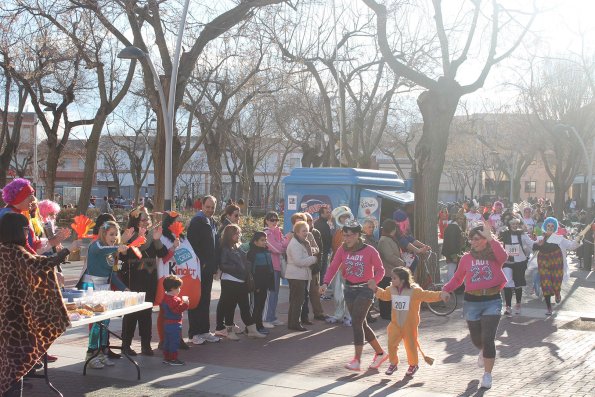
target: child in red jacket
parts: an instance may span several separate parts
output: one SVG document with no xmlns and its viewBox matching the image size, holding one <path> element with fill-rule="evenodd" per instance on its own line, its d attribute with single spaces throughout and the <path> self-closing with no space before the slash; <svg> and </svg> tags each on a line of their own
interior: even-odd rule
<svg viewBox="0 0 595 397">
<path fill-rule="evenodd" d="M 163 286 L 166 293 L 160 305 L 160 309 L 163 313 L 164 320 L 165 336 L 163 346 L 164 359 L 162 363 L 174 366 L 179 366 L 186 364 L 177 358 L 177 352 L 181 335 L 182 326 L 183 312 L 187 310 L 189 306 L 187 296 L 179 297 L 182 284 L 182 280 L 178 277 L 174 275 L 170 275 L 163 280 Z"/>
</svg>

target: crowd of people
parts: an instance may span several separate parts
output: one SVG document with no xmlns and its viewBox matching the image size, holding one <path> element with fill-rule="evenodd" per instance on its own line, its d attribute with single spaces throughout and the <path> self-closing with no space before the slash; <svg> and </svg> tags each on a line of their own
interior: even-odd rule
<svg viewBox="0 0 595 397">
<path fill-rule="evenodd" d="M 379 225 L 373 218 L 357 222 L 349 206 L 321 207 L 316 214 L 298 212 L 291 215 L 292 231 L 283 233 L 278 212 L 267 212 L 261 229 L 252 235 L 247 250 L 243 248 L 241 220 L 246 207 L 230 202 L 216 218 L 217 198 L 207 195 L 200 200 L 200 209 L 190 221 L 185 233 L 174 234 L 170 226 L 179 221 L 179 213 L 165 210 L 158 223 L 149 209 L 141 205 L 130 210 L 126 227 L 121 230 L 113 215 L 105 211 L 95 221 L 94 240 L 90 245 L 79 288 L 128 290 L 146 293 L 146 299 L 160 307 L 157 326 L 164 365 L 184 365 L 177 350 L 225 339 L 236 342 L 244 332 L 249 338 L 266 338 L 273 328 L 285 325 L 278 314 L 279 290 L 282 277 L 289 285 L 288 331 L 305 332 L 314 320 L 352 327 L 355 356 L 344 367 L 349 370 L 360 371 L 365 342 L 375 351 L 368 368 L 377 369 L 388 359 L 387 376 L 398 370 L 398 347 L 402 340 L 408 358 L 407 376 L 413 376 L 419 369 L 418 350 L 429 364 L 433 361 L 422 352 L 419 340 L 420 303 L 451 299 L 449 294 L 464 285 L 464 313 L 472 343 L 479 349 L 478 365 L 484 368 L 480 386 L 490 389 L 496 353 L 495 339 L 500 317 L 521 313 L 522 295 L 529 258 L 535 257 L 538 278 L 548 317 L 553 312 L 553 301 L 560 303 L 562 281 L 569 276 L 565 253 L 580 246 L 579 240 L 569 240 L 561 233 L 559 220 L 524 202 L 507 209 L 502 202 L 496 202 L 486 210 L 471 201 L 458 209 L 440 210 L 437 227 L 442 237 L 448 280 L 442 291 L 424 291 L 412 278 L 420 261 L 432 248 L 414 238 L 409 214 L 401 208 Z M 7 274 L 23 279 L 10 281 L 1 289 L 0 313 L 11 320 L 1 333 L 19 330 L 24 326 L 12 313 L 15 305 L 25 311 L 19 290 L 30 283 L 29 273 L 35 273 L 43 287 L 27 289 L 33 299 L 55 302 L 50 311 L 34 313 L 36 327 L 23 330 L 34 336 L 0 348 L 0 360 L 10 364 L 0 372 L 0 384 L 3 395 L 19 395 L 23 378 L 33 369 L 52 342 L 64 331 L 68 322 L 58 289 L 63 283 L 59 266 L 67 255 L 81 246 L 78 239 L 67 249 L 60 244 L 71 235 L 68 230 L 56 228 L 55 220 L 61 206 L 48 200 L 37 203 L 31 183 L 17 178 L 2 190 L 5 207 L 0 212 L 0 251 Z M 142 355 L 152 356 L 152 308 L 125 316 L 122 322 L 122 350 L 131 357 L 138 354 L 131 345 L 138 324 Z M 90 327 L 87 357 L 92 370 L 114 365 L 117 354 L 109 350 L 108 320 Z M 201 274 L 199 291 L 176 274 L 160 275 L 158 269 L 182 260 Z M 383 349 L 369 323 L 376 320 L 369 314 L 376 298 L 381 318 L 388 321 L 388 345 Z M 213 280 L 220 280 L 221 292 L 215 312 L 216 325 L 210 326 Z M 333 299 L 334 313 L 325 315 L 321 301 Z M 146 237 L 137 251 L 127 246 L 139 236 Z M 235 324 L 235 314 L 238 306 L 244 330 Z M 595 226 L 583 233 L 592 243 Z M 188 323 L 187 340 L 181 335 L 184 320 Z M 10 270 L 11 265 L 24 267 L 22 273 Z"/>
</svg>

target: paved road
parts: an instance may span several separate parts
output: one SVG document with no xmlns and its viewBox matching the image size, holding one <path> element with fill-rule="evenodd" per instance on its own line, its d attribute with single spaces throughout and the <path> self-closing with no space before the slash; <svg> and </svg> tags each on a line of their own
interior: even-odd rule
<svg viewBox="0 0 595 397">
<path fill-rule="evenodd" d="M 51 366 L 50 375 L 54 383 L 67 396 L 239 396 L 460 396 L 595 396 L 595 322 L 585 320 L 592 317 L 595 300 L 595 273 L 581 272 L 571 261 L 571 282 L 564 287 L 563 299 L 554 318 L 545 318 L 543 302 L 531 297 L 524 306 L 523 315 L 502 319 L 499 327 L 497 345 L 498 356 L 494 372 L 494 386 L 490 391 L 477 390 L 482 370 L 476 367 L 477 352 L 471 343 L 460 309 L 447 318 L 437 317 L 426 311 L 422 312 L 421 342 L 425 352 L 436 360 L 433 366 L 422 363 L 414 378 L 405 378 L 406 364 L 401 364 L 398 371 L 390 377 L 376 371 L 349 372 L 342 367 L 353 355 L 351 328 L 318 322 L 305 333 L 289 333 L 285 327 L 276 327 L 265 341 L 242 338 L 239 342 L 225 341 L 220 343 L 193 347 L 179 355 L 188 364 L 183 367 L 165 367 L 158 357 L 138 357 L 142 370 L 142 381 L 136 381 L 133 366 L 121 358 L 113 368 L 90 371 L 87 376 L 81 376 L 86 339 L 86 329 L 70 330 L 52 346 L 50 352 L 61 358 Z M 33 380 L 25 396 L 48 396 L 48 390 L 40 380 Z M 386 345 L 386 323 L 381 320 L 373 324 L 382 345 Z M 288 290 L 282 287 L 281 319 L 286 319 Z M 66 271 L 71 282 L 78 274 L 75 263 L 68 266 Z M 372 360 L 372 350 L 366 346 L 362 365 Z M 110 328 L 120 331 L 121 320 L 114 320 Z M 218 295 L 218 287 L 216 283 L 213 304 L 214 308 Z M 331 312 L 331 304 L 324 302 L 327 312 Z M 406 359 L 402 349 L 399 357 Z M 141 349 L 135 340 L 134 348 Z"/>
</svg>

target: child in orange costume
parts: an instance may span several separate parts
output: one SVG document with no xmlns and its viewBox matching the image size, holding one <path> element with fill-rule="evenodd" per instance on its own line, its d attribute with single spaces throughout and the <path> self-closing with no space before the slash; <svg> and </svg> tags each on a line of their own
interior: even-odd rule
<svg viewBox="0 0 595 397">
<path fill-rule="evenodd" d="M 385 374 L 390 375 L 397 369 L 398 359 L 397 352 L 399 344 L 403 339 L 409 365 L 406 376 L 413 376 L 418 369 L 418 348 L 427 363 L 431 365 L 434 359 L 425 356 L 418 343 L 418 328 L 420 321 L 420 306 L 422 302 L 436 302 L 440 300 L 440 291 L 426 291 L 413 282 L 413 277 L 409 268 L 397 267 L 392 270 L 391 279 L 391 285 L 385 289 L 376 289 L 376 298 L 385 301 L 392 301 L 392 319 L 387 328 L 388 340 L 388 348 L 390 364 Z"/>
</svg>

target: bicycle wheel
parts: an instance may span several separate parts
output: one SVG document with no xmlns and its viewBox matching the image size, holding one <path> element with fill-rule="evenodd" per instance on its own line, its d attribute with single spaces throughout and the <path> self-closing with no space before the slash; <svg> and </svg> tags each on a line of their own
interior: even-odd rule
<svg viewBox="0 0 595 397">
<path fill-rule="evenodd" d="M 431 312 L 439 316 L 445 316 L 450 314 L 456 309 L 457 305 L 457 297 L 455 293 L 451 291 L 449 301 L 445 302 L 441 300 L 437 302 L 425 302 Z M 442 285 L 433 285 L 427 289 L 441 292 L 442 289 Z"/>
</svg>

